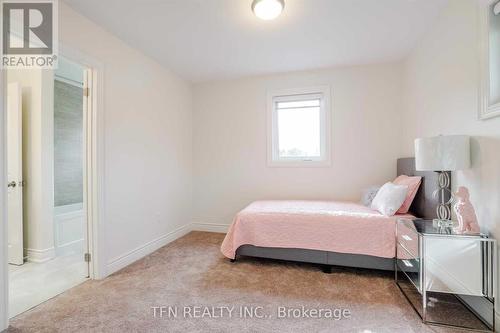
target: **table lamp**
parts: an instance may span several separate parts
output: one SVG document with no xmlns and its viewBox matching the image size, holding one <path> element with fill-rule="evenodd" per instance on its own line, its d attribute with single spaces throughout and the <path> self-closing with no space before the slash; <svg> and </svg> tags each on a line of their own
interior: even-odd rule
<svg viewBox="0 0 500 333">
<path fill-rule="evenodd" d="M 417 171 L 434 171 L 439 173 L 438 180 L 438 187 L 433 195 L 440 197 L 440 203 L 436 209 L 438 224 L 442 226 L 451 226 L 451 204 L 453 200 L 453 195 L 450 190 L 451 180 L 448 172 L 462 170 L 469 168 L 471 164 L 470 155 L 470 137 L 463 135 L 454 135 L 444 136 L 440 136 L 425 138 L 419 138 L 415 140 L 415 166 Z M 445 191 L 450 191 L 450 200 L 445 201 Z"/>
</svg>

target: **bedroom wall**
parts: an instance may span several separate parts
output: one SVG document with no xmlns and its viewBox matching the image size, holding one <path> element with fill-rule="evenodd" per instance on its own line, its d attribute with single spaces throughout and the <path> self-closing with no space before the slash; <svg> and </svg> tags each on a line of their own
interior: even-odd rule
<svg viewBox="0 0 500 333">
<path fill-rule="evenodd" d="M 400 157 L 399 152 L 401 100 L 402 68 L 400 64 L 376 65 L 311 71 L 247 78 L 236 80 L 202 83 L 194 86 L 193 142 L 194 160 L 194 219 L 196 229 L 218 231 L 225 231 L 235 213 L 253 201 L 261 199 L 332 199 L 359 200 L 361 188 L 374 184 L 381 184 L 396 177 L 396 159 Z M 325 168 L 271 168 L 266 165 L 266 93 L 267 89 L 298 88 L 318 85 L 330 85 L 332 90 L 332 166 Z"/>
<path fill-rule="evenodd" d="M 487 120 L 478 120 L 479 51 L 478 46 L 478 8 L 475 0 L 453 0 L 449 5 L 407 60 L 405 70 L 407 96 L 406 101 L 407 110 L 404 114 L 403 121 L 405 129 L 402 144 L 402 154 L 413 154 L 413 141 L 416 137 L 452 134 L 466 134 L 472 136 L 472 169 L 454 173 L 454 186 L 461 185 L 467 186 L 471 193 L 471 199 L 477 211 L 481 226 L 486 230 L 492 232 L 498 239 L 500 235 L 500 148 L 500 117 Z"/>
<path fill-rule="evenodd" d="M 408 59 L 405 66 L 406 88 L 406 109 L 403 120 L 405 130 L 402 142 L 402 154 L 413 154 L 413 141 L 416 137 L 453 134 L 466 134 L 472 136 L 472 168 L 466 171 L 454 172 L 453 187 L 464 186 L 469 188 L 472 202 L 476 210 L 482 230 L 491 233 L 494 238 L 500 240 L 500 117 L 487 120 L 478 120 L 479 51 L 478 46 L 478 8 L 475 0 L 453 0 L 437 21 L 436 25 L 431 27 L 424 38 Z M 497 320 L 500 318 L 497 312 Z"/>
<path fill-rule="evenodd" d="M 163 245 L 187 231 L 191 218 L 192 172 L 192 137 L 191 86 L 151 59 L 126 44 L 79 14 L 64 3 L 59 1 L 59 35 L 64 47 L 77 49 L 102 63 L 104 67 L 104 120 L 105 144 L 104 223 L 105 227 L 104 244 L 106 257 L 107 273 L 111 273 Z"/>
</svg>

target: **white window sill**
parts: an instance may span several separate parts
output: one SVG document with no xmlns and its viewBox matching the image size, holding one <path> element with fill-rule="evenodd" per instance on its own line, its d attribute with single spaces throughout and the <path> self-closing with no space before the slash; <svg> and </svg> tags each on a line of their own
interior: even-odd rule
<svg viewBox="0 0 500 333">
<path fill-rule="evenodd" d="M 318 161 L 305 161 L 295 160 L 292 160 L 288 161 L 268 161 L 267 165 L 268 167 L 277 168 L 324 168 L 331 167 L 331 162 L 330 160 Z"/>
</svg>

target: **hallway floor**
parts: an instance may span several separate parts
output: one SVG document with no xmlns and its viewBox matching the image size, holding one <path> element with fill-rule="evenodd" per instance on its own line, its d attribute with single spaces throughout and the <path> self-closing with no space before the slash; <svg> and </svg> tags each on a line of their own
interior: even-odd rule
<svg viewBox="0 0 500 333">
<path fill-rule="evenodd" d="M 13 317 L 32 308 L 37 305 L 52 298 L 73 287 L 87 280 L 88 271 L 87 264 L 84 262 L 82 253 L 72 255 L 57 257 L 44 263 L 37 263 L 27 262 L 21 266 L 9 265 L 9 317 Z"/>
</svg>

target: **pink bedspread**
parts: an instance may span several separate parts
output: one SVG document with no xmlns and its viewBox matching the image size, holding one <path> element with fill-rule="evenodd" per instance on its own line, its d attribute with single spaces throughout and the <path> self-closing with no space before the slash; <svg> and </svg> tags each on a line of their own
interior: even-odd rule
<svg viewBox="0 0 500 333">
<path fill-rule="evenodd" d="M 395 254 L 395 223 L 398 217 L 411 215 L 398 215 L 391 217 L 386 217 L 375 211 L 358 203 L 327 201 L 259 201 L 251 204 L 237 214 L 221 246 L 221 251 L 226 257 L 234 259 L 236 250 L 242 245 L 252 245 L 262 247 L 297 248 L 319 250 L 343 253 L 360 254 L 388 258 L 393 258 Z"/>
</svg>

